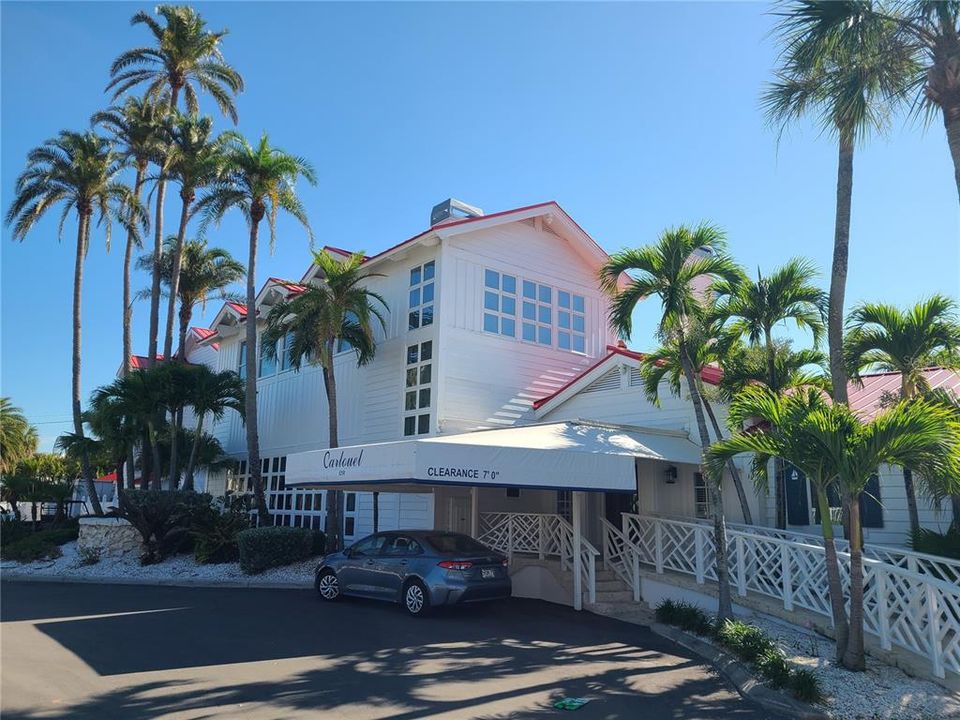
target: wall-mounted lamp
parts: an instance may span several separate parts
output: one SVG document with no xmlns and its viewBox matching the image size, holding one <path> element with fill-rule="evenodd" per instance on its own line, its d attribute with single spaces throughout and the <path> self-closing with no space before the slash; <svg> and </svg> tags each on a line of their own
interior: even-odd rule
<svg viewBox="0 0 960 720">
<path fill-rule="evenodd" d="M 666 484 L 676 484 L 678 475 L 678 470 L 676 466 L 671 465 L 666 468 L 665 474 L 665 480 Z"/>
</svg>

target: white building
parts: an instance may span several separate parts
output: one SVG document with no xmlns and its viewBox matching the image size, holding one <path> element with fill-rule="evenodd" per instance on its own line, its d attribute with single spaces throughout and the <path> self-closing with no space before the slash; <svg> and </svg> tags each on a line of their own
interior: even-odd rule
<svg viewBox="0 0 960 720">
<path fill-rule="evenodd" d="M 608 255 L 556 202 L 549 202 L 488 215 L 453 200 L 435 207 L 431 227 L 365 260 L 365 268 L 376 275 L 369 283 L 389 304 L 386 333 L 380 333 L 375 360 L 360 368 L 349 348 L 335 357 L 339 402 L 340 441 L 346 461 L 364 449 L 365 464 L 392 457 L 395 464 L 369 474 L 356 467 L 325 467 L 327 408 L 320 369 L 309 365 L 296 372 L 282 346 L 275 362 L 262 355 L 257 369 L 261 452 L 269 506 L 278 523 L 323 527 L 323 485 L 345 488 L 345 536 L 348 542 L 372 531 L 372 489 L 379 489 L 380 527 L 440 527 L 482 533 L 485 517 L 504 512 L 549 513 L 572 519 L 573 493 L 583 493 L 583 534 L 595 543 L 601 542 L 601 517 L 614 521 L 625 509 L 692 518 L 706 515 L 706 493 L 698 469 L 699 448 L 691 402 L 663 388 L 661 408 L 649 404 L 639 384 L 640 355 L 618 345 L 607 324 L 608 301 L 597 285 L 598 270 Z M 245 373 L 243 346 L 247 307 L 227 302 L 208 330 L 191 337 L 189 360 Z M 906 516 L 902 477 L 897 469 L 884 468 L 865 503 L 866 541 L 901 544 L 906 540 Z M 231 413 L 210 429 L 230 455 L 241 461 L 239 473 L 205 479 L 208 492 L 247 488 L 244 429 L 238 415 Z M 793 472 L 788 477 L 788 516 L 793 529 L 818 533 L 806 482 Z M 295 293 L 314 280 L 318 268 L 310 267 L 298 281 L 270 278 L 256 297 L 258 323 L 279 298 Z M 441 458 L 446 471 L 468 468 L 455 459 L 468 455 L 498 477 L 414 476 L 425 457 Z M 775 515 L 772 498 L 755 496 L 743 464 L 754 523 L 770 526 Z M 938 510 L 921 499 L 923 524 L 945 530 L 951 519 L 949 508 Z M 560 465 L 527 466 L 520 475 L 502 463 L 524 464 L 535 450 L 550 450 Z M 743 521 L 738 499 L 730 482 L 723 487 L 726 515 L 733 522 Z M 554 433 L 491 432 L 539 423 L 551 424 Z M 863 408 L 876 406 L 880 396 L 867 391 L 861 398 Z M 960 379 L 952 374 L 938 378 L 937 383 L 960 387 Z M 627 456 L 632 477 L 617 477 Z M 472 441 L 458 436 L 480 430 L 490 430 Z M 715 371 L 707 371 L 704 380 L 716 383 Z M 726 410 L 716 408 L 722 424 Z M 577 466 L 579 475 L 562 471 Z"/>
</svg>

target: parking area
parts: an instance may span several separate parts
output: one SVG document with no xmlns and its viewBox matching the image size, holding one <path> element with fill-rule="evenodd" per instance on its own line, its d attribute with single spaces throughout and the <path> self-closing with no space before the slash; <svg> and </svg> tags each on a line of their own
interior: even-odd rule
<svg viewBox="0 0 960 720">
<path fill-rule="evenodd" d="M 643 628 L 541 602 L 514 600 L 447 610 L 428 618 L 408 618 L 398 607 L 362 599 L 323 604 L 312 591 L 183 588 L 147 586 L 3 582 L 1 616 L 2 715 L 7 720 L 31 718 L 272 718 L 306 717 L 407 720 L 418 718 L 535 718 L 567 715 L 551 705 L 562 697 L 589 697 L 592 701 L 572 714 L 580 720 L 715 718 L 769 719 L 770 715 L 744 701 L 698 660 Z"/>
</svg>

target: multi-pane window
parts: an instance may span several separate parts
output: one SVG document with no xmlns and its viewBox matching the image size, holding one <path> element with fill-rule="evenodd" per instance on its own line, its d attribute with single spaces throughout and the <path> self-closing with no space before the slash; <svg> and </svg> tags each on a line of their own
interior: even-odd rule
<svg viewBox="0 0 960 720">
<path fill-rule="evenodd" d="M 239 345 L 238 375 L 242 379 L 246 379 L 246 370 L 247 360 L 246 345 L 246 341 L 241 341 Z"/>
<path fill-rule="evenodd" d="M 708 498 L 707 489 L 704 477 L 701 473 L 694 473 L 694 503 L 695 517 L 700 518 L 704 518 L 708 517 Z"/>
<path fill-rule="evenodd" d="M 278 345 L 277 353 L 280 359 L 280 371 L 282 372 L 293 368 L 293 334 L 289 331 L 279 340 Z"/>
<path fill-rule="evenodd" d="M 261 341 L 260 346 L 258 369 L 258 377 L 264 377 L 276 374 L 278 363 L 276 353 L 268 353 L 268 346 Z"/>
<path fill-rule="evenodd" d="M 556 513 L 569 522 L 572 522 L 572 491 L 566 491 L 558 490 L 556 498 Z"/>
<path fill-rule="evenodd" d="M 561 290 L 557 292 L 557 329 L 558 348 L 562 350 L 569 350 L 580 353 L 585 353 L 585 297 Z"/>
<path fill-rule="evenodd" d="M 483 325 L 484 331 L 511 337 L 516 337 L 517 293 L 517 280 L 516 276 L 486 269 L 484 280 L 484 302 Z"/>
<path fill-rule="evenodd" d="M 522 284 L 522 340 L 549 346 L 553 346 L 553 288 L 547 285 L 539 284 L 525 279 Z"/>
<path fill-rule="evenodd" d="M 347 342 L 342 338 L 337 338 L 336 348 L 335 353 L 341 353 L 353 349 L 353 346 Z M 358 324 L 359 320 L 357 316 L 354 312 L 348 310 L 345 314 L 347 324 Z"/>
<path fill-rule="evenodd" d="M 432 325 L 434 316 L 435 280 L 435 262 L 431 261 L 410 269 L 408 329 L 412 330 L 421 327 Z"/>
<path fill-rule="evenodd" d="M 293 333 L 287 333 L 277 341 L 272 354 L 267 352 L 269 346 L 261 341 L 258 365 L 258 379 L 289 370 L 293 368 Z M 245 374 L 245 360 L 241 361 L 242 370 L 241 377 Z"/>
<path fill-rule="evenodd" d="M 344 536 L 351 539 L 356 533 L 357 494 L 354 492 L 346 492 L 344 495 Z"/>
<path fill-rule="evenodd" d="M 403 432 L 404 436 L 409 436 L 430 433 L 430 410 L 432 399 L 432 378 L 433 356 L 432 340 L 407 346 L 404 398 L 404 421 Z"/>
</svg>

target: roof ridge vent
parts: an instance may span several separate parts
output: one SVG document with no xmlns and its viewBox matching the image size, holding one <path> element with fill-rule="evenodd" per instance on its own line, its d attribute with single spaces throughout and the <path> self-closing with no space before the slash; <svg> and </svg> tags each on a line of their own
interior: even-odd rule
<svg viewBox="0 0 960 720">
<path fill-rule="evenodd" d="M 430 223 L 431 227 L 446 221 L 464 218 L 465 217 L 477 217 L 485 215 L 483 210 L 477 207 L 469 205 L 463 202 L 453 198 L 449 198 L 444 201 L 432 207 Z"/>
</svg>

